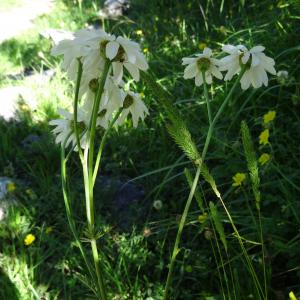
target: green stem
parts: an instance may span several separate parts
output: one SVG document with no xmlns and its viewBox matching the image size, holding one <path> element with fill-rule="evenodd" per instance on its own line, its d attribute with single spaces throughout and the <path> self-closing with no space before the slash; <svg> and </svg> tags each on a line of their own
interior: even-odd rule
<svg viewBox="0 0 300 300">
<path fill-rule="evenodd" d="M 63 195 L 66 211 L 69 226 L 74 237 L 77 245 L 79 249 L 84 260 L 88 270 L 91 277 L 94 281 L 95 283 L 95 275 L 92 270 L 92 268 L 90 262 L 89 262 L 83 247 L 76 229 L 72 211 L 68 195 L 67 178 L 66 164 L 65 151 L 65 142 L 61 147 L 61 173 L 62 185 Z"/>
<path fill-rule="evenodd" d="M 201 166 L 200 165 L 197 169 L 195 177 L 188 197 L 182 216 L 180 221 L 178 230 L 173 250 L 169 267 L 169 269 L 166 283 L 165 288 L 163 300 L 167 300 L 168 298 L 168 294 L 171 284 L 173 275 L 173 271 L 176 257 L 178 255 L 179 251 L 179 246 L 183 229 L 190 205 L 195 192 L 200 175 L 201 170 Z"/>
<path fill-rule="evenodd" d="M 213 132 L 214 127 L 217 121 L 222 113 L 233 93 L 246 69 L 244 67 L 235 82 L 224 101 L 218 111 L 216 115 L 210 124 L 201 157 L 201 162 L 198 166 L 191 190 L 190 191 L 179 225 L 172 254 L 167 277 L 167 281 L 165 287 L 164 295 L 163 300 L 168 300 L 168 294 L 171 284 L 172 280 L 175 261 L 176 257 L 179 252 L 179 246 L 182 234 L 183 228 L 185 224 L 189 209 L 198 183 L 199 177 L 201 172 L 202 162 L 204 162 L 211 139 Z M 209 103 L 209 99 L 207 97 L 206 102 Z M 205 97 L 208 96 L 205 92 Z M 208 109 L 210 112 L 209 104 Z"/>
<path fill-rule="evenodd" d="M 88 139 L 89 143 L 85 150 L 84 157 L 83 166 L 85 187 L 86 199 L 86 203 L 88 226 L 93 257 L 98 282 L 98 286 L 100 290 L 101 300 L 107 300 L 107 297 L 103 278 L 102 273 L 100 267 L 100 262 L 95 235 L 95 222 L 94 218 L 95 214 L 94 209 L 94 189 L 93 179 L 94 147 L 95 141 L 96 125 L 101 98 L 106 80 L 110 67 L 110 60 L 106 59 L 103 71 L 100 78 L 99 85 L 95 98 L 92 113 L 88 134 Z"/>
<path fill-rule="evenodd" d="M 74 131 L 76 138 L 76 142 L 80 159 L 83 160 L 83 155 L 81 147 L 79 134 L 77 121 L 78 111 L 78 104 L 79 96 L 80 84 L 83 70 L 81 61 L 78 58 L 78 67 L 76 85 L 75 90 L 75 94 L 73 107 L 74 113 Z"/>
<path fill-rule="evenodd" d="M 93 184 L 94 186 L 95 182 L 97 176 L 100 163 L 103 150 L 106 139 L 108 134 L 112 128 L 119 117 L 123 109 L 121 107 L 113 119 L 110 123 L 102 138 L 99 148 L 95 164 L 93 175 Z"/>
<path fill-rule="evenodd" d="M 211 125 L 212 121 L 212 117 L 211 113 L 210 102 L 208 94 L 207 85 L 205 77 L 205 73 L 206 72 L 202 71 L 203 83 L 204 89 L 204 93 L 207 106 L 207 110 L 209 122 L 209 125 Z"/>
</svg>

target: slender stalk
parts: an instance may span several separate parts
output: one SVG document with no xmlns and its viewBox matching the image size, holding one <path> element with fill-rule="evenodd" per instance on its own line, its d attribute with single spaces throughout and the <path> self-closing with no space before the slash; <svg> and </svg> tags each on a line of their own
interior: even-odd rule
<svg viewBox="0 0 300 300">
<path fill-rule="evenodd" d="M 66 164 L 65 151 L 65 142 L 61 147 L 61 173 L 62 185 L 63 195 L 66 211 L 69 226 L 74 237 L 77 245 L 79 249 L 84 260 L 90 275 L 92 279 L 96 282 L 95 279 L 95 274 L 93 273 L 91 265 L 87 257 L 81 242 L 75 226 L 74 219 L 69 199 L 68 195 L 67 178 Z"/>
<path fill-rule="evenodd" d="M 176 257 L 179 252 L 179 246 L 182 234 L 183 228 L 185 224 L 189 209 L 197 186 L 201 171 L 202 163 L 200 163 L 197 168 L 196 174 L 185 206 L 183 214 L 182 214 L 177 233 L 173 250 L 170 262 L 164 294 L 163 300 L 168 300 L 168 295 L 172 280 L 175 261 Z M 212 121 L 210 122 L 208 131 L 204 146 L 201 157 L 201 162 L 204 162 L 213 132 L 214 127 L 217 121 L 222 113 L 233 93 L 246 69 L 245 66 L 240 73 L 231 89 L 225 99 Z M 209 102 L 208 93 L 205 93 L 205 97 L 207 97 L 206 101 L 207 105 L 207 109 L 210 116 L 210 109 Z M 208 118 L 211 120 L 211 117 Z"/>
<path fill-rule="evenodd" d="M 263 236 L 263 231 L 261 219 L 261 213 L 259 208 L 258 210 L 259 227 L 260 233 L 260 237 L 262 249 L 262 256 L 263 272 L 264 280 L 265 298 L 267 300 L 268 298 L 267 281 L 266 269 L 265 262 L 265 250 Z"/>
<path fill-rule="evenodd" d="M 80 84 L 83 70 L 81 61 L 78 58 L 78 64 L 77 77 L 75 90 L 75 94 L 73 106 L 74 114 L 74 131 L 76 138 L 76 142 L 80 159 L 83 160 L 83 155 L 81 147 L 80 139 L 79 134 L 77 121 L 78 111 L 79 92 L 80 88 Z"/>
<path fill-rule="evenodd" d="M 207 110 L 209 122 L 209 125 L 211 125 L 212 121 L 212 116 L 211 111 L 209 98 L 208 94 L 207 85 L 205 77 L 205 71 L 202 71 L 203 83 L 204 89 L 204 93 L 207 106 Z"/>
<path fill-rule="evenodd" d="M 168 294 L 171 284 L 173 275 L 173 271 L 176 257 L 179 252 L 179 246 L 183 229 L 191 202 L 195 192 L 200 175 L 201 170 L 201 166 L 200 165 L 197 169 L 195 177 L 188 197 L 182 216 L 180 221 L 178 230 L 173 250 L 169 267 L 169 269 L 166 283 L 165 288 L 163 300 L 167 300 L 168 298 Z"/>
<path fill-rule="evenodd" d="M 100 163 L 103 150 L 106 139 L 108 134 L 112 128 L 119 117 L 123 109 L 121 107 L 113 119 L 110 123 L 101 140 L 95 164 L 93 175 L 93 184 L 94 186 L 95 182 L 97 176 Z"/>
<path fill-rule="evenodd" d="M 106 80 L 110 67 L 110 60 L 106 59 L 103 71 L 100 78 L 99 85 L 97 92 L 95 96 L 95 100 L 93 106 L 92 115 L 89 127 L 88 136 L 89 142 L 84 154 L 84 159 L 83 166 L 85 186 L 86 198 L 88 227 L 94 263 L 96 271 L 98 286 L 100 290 L 101 300 L 107 300 L 107 298 L 104 281 L 100 267 L 100 261 L 97 246 L 95 234 L 94 205 L 93 177 L 94 149 L 96 128 L 96 124 L 101 98 Z"/>
</svg>

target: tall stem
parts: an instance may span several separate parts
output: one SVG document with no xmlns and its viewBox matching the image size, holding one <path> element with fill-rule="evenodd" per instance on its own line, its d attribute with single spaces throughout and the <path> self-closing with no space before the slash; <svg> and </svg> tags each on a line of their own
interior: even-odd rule
<svg viewBox="0 0 300 300">
<path fill-rule="evenodd" d="M 120 115 L 123 109 L 121 107 L 113 119 L 110 123 L 102 138 L 99 148 L 98 152 L 94 169 L 93 174 L 93 184 L 94 186 L 95 182 L 97 176 L 100 163 L 103 150 L 106 139 L 108 134 L 116 122 Z"/>
<path fill-rule="evenodd" d="M 89 127 L 88 136 L 88 140 L 89 142 L 85 152 L 83 165 L 85 186 L 86 197 L 87 213 L 88 227 L 94 263 L 96 271 L 97 278 L 101 296 L 101 300 L 107 300 L 107 298 L 103 276 L 100 267 L 100 262 L 99 255 L 97 247 L 95 231 L 94 208 L 94 193 L 93 176 L 94 170 L 93 166 L 94 160 L 94 150 L 96 127 L 98 112 L 103 91 L 107 76 L 109 72 L 110 66 L 110 61 L 106 59 L 103 71 L 100 78 L 99 83 L 98 89 L 96 94 L 93 106 L 92 115 Z"/>
<path fill-rule="evenodd" d="M 204 162 L 211 139 L 213 132 L 214 127 L 216 123 L 223 111 L 232 95 L 240 80 L 245 71 L 245 66 L 240 73 L 234 84 L 228 94 L 212 121 L 210 122 L 208 131 L 201 157 L 201 163 L 198 165 L 195 177 L 187 200 L 185 206 L 179 225 L 171 258 L 169 268 L 164 294 L 163 300 L 168 300 L 168 294 L 171 284 L 172 280 L 175 261 L 176 257 L 179 252 L 179 246 L 181 239 L 183 228 L 184 227 L 189 210 L 195 191 L 197 186 L 201 171 L 202 163 Z M 208 93 L 205 93 L 206 102 L 208 106 L 207 108 L 209 116 L 209 120 L 211 120 Z"/>
<path fill-rule="evenodd" d="M 77 77 L 75 90 L 75 94 L 73 107 L 74 113 L 74 131 L 76 138 L 76 142 L 78 150 L 78 151 L 81 161 L 83 160 L 83 155 L 81 147 L 80 138 L 79 134 L 77 121 L 78 113 L 78 106 L 79 96 L 80 84 L 83 70 L 81 61 L 78 58 L 78 64 Z"/>
<path fill-rule="evenodd" d="M 63 195 L 65 206 L 69 226 L 74 237 L 77 245 L 80 251 L 88 270 L 91 277 L 94 281 L 95 283 L 95 275 L 92 270 L 92 267 L 87 257 L 79 237 L 78 233 L 76 229 L 73 215 L 72 210 L 70 203 L 68 194 L 67 177 L 66 163 L 65 150 L 65 142 L 61 147 L 61 173 L 62 185 Z"/>
</svg>

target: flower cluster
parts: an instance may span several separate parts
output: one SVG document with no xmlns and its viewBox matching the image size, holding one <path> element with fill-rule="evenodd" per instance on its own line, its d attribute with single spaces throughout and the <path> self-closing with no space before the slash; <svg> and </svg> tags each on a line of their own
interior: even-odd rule
<svg viewBox="0 0 300 300">
<path fill-rule="evenodd" d="M 77 126 L 81 140 L 81 146 L 84 148 L 86 144 L 88 130 L 96 97 L 102 75 L 108 63 L 109 65 L 108 73 L 106 78 L 97 116 L 97 125 L 107 129 L 109 124 L 120 109 L 122 110 L 118 119 L 114 124 L 121 125 L 129 114 L 132 116 L 134 128 L 137 126 L 139 119 L 143 120 L 148 113 L 147 108 L 138 94 L 124 90 L 123 72 L 125 69 L 136 82 L 140 77 L 140 70 L 144 71 L 148 69 L 147 61 L 141 51 L 139 44 L 120 36 L 118 37 L 111 35 L 100 29 L 94 30 L 84 29 L 74 33 L 69 33 L 68 38 L 60 41 L 52 48 L 52 55 L 56 56 L 61 55 L 64 57 L 62 67 L 67 73 L 69 79 L 76 83 L 79 73 L 80 65 L 82 69 L 79 92 L 79 99 L 82 99 L 81 104 L 78 108 Z M 57 135 L 56 140 L 57 143 L 66 143 L 66 147 L 71 144 L 75 149 L 76 139 L 74 131 L 74 118 L 73 113 L 60 109 L 59 113 L 65 118 L 51 121 L 50 124 L 57 127 L 52 131 Z"/>
<path fill-rule="evenodd" d="M 268 86 L 268 79 L 267 72 L 276 75 L 276 72 L 274 67 L 275 63 L 273 59 L 267 56 L 262 52 L 266 49 L 262 46 L 255 46 L 249 50 L 243 45 L 239 45 L 235 46 L 231 45 L 224 45 L 221 50 L 227 55 L 220 59 L 212 58 L 212 50 L 209 48 L 204 48 L 203 53 L 195 55 L 195 57 L 189 57 L 183 58 L 182 64 L 187 66 L 184 71 L 184 78 L 186 79 L 195 77 L 195 83 L 198 87 L 203 84 L 203 79 L 205 79 L 206 83 L 211 84 L 213 76 L 219 79 L 223 79 L 222 71 L 228 72 L 225 75 L 224 80 L 227 81 L 232 79 L 234 75 L 241 74 L 240 83 L 243 90 L 248 89 L 251 85 L 255 88 L 259 88 L 263 85 Z"/>
</svg>

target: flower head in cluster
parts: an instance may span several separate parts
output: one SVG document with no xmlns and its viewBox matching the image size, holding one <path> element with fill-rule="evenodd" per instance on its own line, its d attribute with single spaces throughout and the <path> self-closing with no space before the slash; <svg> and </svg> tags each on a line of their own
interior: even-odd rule
<svg viewBox="0 0 300 300">
<path fill-rule="evenodd" d="M 224 45 L 222 50 L 228 54 L 229 54 L 220 60 L 220 71 L 227 71 L 224 80 L 231 80 L 234 75 L 241 72 L 242 68 L 246 68 L 244 73 L 240 80 L 242 89 L 244 90 L 248 89 L 251 84 L 254 88 L 258 88 L 263 85 L 268 86 L 268 79 L 267 72 L 276 75 L 276 71 L 274 67 L 275 63 L 273 59 L 265 55 L 263 52 L 266 49 L 262 46 L 255 46 L 249 50 L 243 45 L 234 46 L 232 45 Z"/>
<path fill-rule="evenodd" d="M 259 144 L 265 145 L 269 143 L 269 129 L 265 129 L 264 132 L 263 130 L 259 136 Z"/>
<path fill-rule="evenodd" d="M 267 124 L 274 120 L 276 116 L 276 111 L 270 111 L 264 115 L 263 118 L 264 124 Z"/>
<path fill-rule="evenodd" d="M 68 111 L 63 109 L 58 109 L 58 113 L 64 117 L 61 119 L 56 119 L 49 122 L 49 125 L 56 126 L 52 131 L 56 136 L 56 140 L 55 140 L 57 144 L 62 144 L 66 143 L 64 147 L 68 147 L 70 144 L 74 147 L 76 147 L 76 138 L 74 124 L 74 115 Z M 86 144 L 87 135 L 86 131 L 88 124 L 88 118 L 87 114 L 84 110 L 78 109 L 77 126 L 80 138 L 81 146 L 84 148 Z"/>
<path fill-rule="evenodd" d="M 264 153 L 259 157 L 258 161 L 261 165 L 265 165 L 270 159 L 270 155 L 268 153 Z"/>
<path fill-rule="evenodd" d="M 135 81 L 139 81 L 140 76 L 139 69 L 144 71 L 148 69 L 148 65 L 146 60 L 144 56 L 141 51 L 139 44 L 132 41 L 123 37 L 119 36 L 116 40 L 109 42 L 106 47 L 106 57 L 110 59 L 112 62 L 114 77 L 115 81 L 118 83 L 122 80 L 123 74 L 123 68 L 124 66 Z"/>
<path fill-rule="evenodd" d="M 145 116 L 149 113 L 147 108 L 144 103 L 141 99 L 140 95 L 138 93 L 128 92 L 127 92 L 124 98 L 123 107 L 123 109 L 120 118 L 119 116 L 118 124 L 123 124 L 130 112 L 132 119 L 134 127 L 138 127 L 137 126 L 139 119 L 144 120 Z"/>
<path fill-rule="evenodd" d="M 246 174 L 244 173 L 237 173 L 232 177 L 233 181 L 232 186 L 236 187 L 240 186 L 245 182 L 246 178 Z"/>
<path fill-rule="evenodd" d="M 184 71 L 184 79 L 195 78 L 195 82 L 196 86 L 201 86 L 203 83 L 203 72 L 204 74 L 206 83 L 211 84 L 212 82 L 212 75 L 219 79 L 224 78 L 218 68 L 219 60 L 211 57 L 212 53 L 212 49 L 205 47 L 202 54 L 198 54 L 194 57 L 186 57 L 182 59 L 182 64 L 187 66 Z"/>
<path fill-rule="evenodd" d="M 71 80 L 75 80 L 77 76 L 78 59 L 83 65 L 83 72 L 81 88 L 81 96 L 87 89 L 91 79 L 98 78 L 100 73 L 103 68 L 105 59 L 109 59 L 112 63 L 115 82 L 120 83 L 123 76 L 123 67 L 125 67 L 134 80 L 139 81 L 139 70 L 147 70 L 148 66 L 147 62 L 140 48 L 139 44 L 120 36 L 118 37 L 111 35 L 100 29 L 94 30 L 84 29 L 76 32 L 74 34 L 70 33 L 67 39 L 59 41 L 52 49 L 52 55 L 64 55 L 64 58 L 62 66 L 67 72 Z"/>
<path fill-rule="evenodd" d="M 147 62 L 138 44 L 128 39 L 111 35 L 100 29 L 94 30 L 84 29 L 68 35 L 67 39 L 61 40 L 52 48 L 52 55 L 64 55 L 62 67 L 67 73 L 70 79 L 76 83 L 78 75 L 79 66 L 83 67 L 80 81 L 79 96 L 83 103 L 78 109 L 78 123 L 77 127 L 81 138 L 81 146 L 85 147 L 87 134 L 86 133 L 92 114 L 94 104 L 100 85 L 100 78 L 104 71 L 109 67 L 100 102 L 96 124 L 106 129 L 120 108 L 124 109 L 117 124 L 121 124 L 130 111 L 132 116 L 134 126 L 136 127 L 139 119 L 143 120 L 148 111 L 141 99 L 131 92 L 126 92 L 121 88 L 124 86 L 123 77 L 124 67 L 136 82 L 140 77 L 140 70 L 147 70 L 148 66 Z M 57 127 L 52 131 L 57 135 L 56 140 L 57 144 L 66 142 L 66 146 L 71 145 L 76 146 L 76 137 L 74 131 L 74 120 L 73 116 L 70 112 L 63 110 L 58 111 L 64 118 L 51 121 L 50 124 Z M 131 105 L 124 106 L 126 97 L 134 99 Z"/>
</svg>

